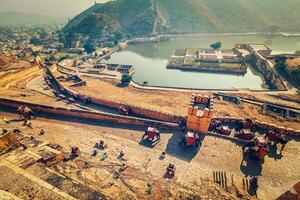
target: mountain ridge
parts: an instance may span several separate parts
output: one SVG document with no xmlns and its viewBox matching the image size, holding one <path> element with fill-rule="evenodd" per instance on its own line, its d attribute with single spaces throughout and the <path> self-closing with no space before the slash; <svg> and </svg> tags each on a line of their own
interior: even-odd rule
<svg viewBox="0 0 300 200">
<path fill-rule="evenodd" d="M 196 33 L 213 33 L 246 32 L 300 32 L 300 20 L 297 20 L 300 16 L 299 12 L 300 8 L 299 0 L 288 0 L 284 1 L 278 0 L 264 0 L 262 3 L 261 0 L 188 0 L 184 1 L 180 0 L 116 0 L 110 1 L 104 4 L 96 4 L 75 17 L 65 26 L 64 30 L 67 35 L 82 34 L 94 38 L 100 37 L 105 33 L 112 34 L 119 32 L 126 36 L 133 37 L 148 36 L 158 34 L 173 34 Z M 89 27 L 95 27 L 88 32 L 84 31 L 83 25 L 90 24 Z"/>
</svg>

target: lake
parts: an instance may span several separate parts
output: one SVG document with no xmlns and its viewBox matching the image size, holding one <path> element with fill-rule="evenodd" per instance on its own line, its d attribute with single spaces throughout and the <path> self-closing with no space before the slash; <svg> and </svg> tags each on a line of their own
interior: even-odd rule
<svg viewBox="0 0 300 200">
<path fill-rule="evenodd" d="M 221 41 L 223 44 L 222 48 L 233 48 L 236 43 L 256 43 L 265 44 L 273 50 L 272 54 L 281 53 L 292 53 L 296 50 L 300 50 L 300 36 L 292 36 L 288 37 L 282 36 L 250 35 L 242 35 L 240 36 L 205 36 L 197 38 L 189 38 L 175 39 L 168 41 L 164 41 L 157 43 L 142 44 L 129 46 L 125 49 L 112 55 L 108 62 L 110 63 L 127 64 L 132 64 L 135 68 L 135 72 L 133 76 L 133 80 L 141 84 L 146 80 L 150 86 L 163 86 L 188 88 L 211 89 L 247 88 L 252 89 L 261 89 L 265 87 L 262 77 L 249 65 L 246 75 L 240 75 L 222 74 L 198 72 L 184 71 L 173 69 L 167 69 L 166 64 L 169 58 L 175 49 L 192 47 L 197 48 L 206 48 L 216 41 Z"/>
</svg>

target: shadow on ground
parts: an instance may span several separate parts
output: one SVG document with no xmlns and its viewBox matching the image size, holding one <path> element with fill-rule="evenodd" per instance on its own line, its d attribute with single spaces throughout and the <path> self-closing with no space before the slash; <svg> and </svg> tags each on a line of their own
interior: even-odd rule
<svg viewBox="0 0 300 200">
<path fill-rule="evenodd" d="M 247 176 L 257 176 L 262 175 L 262 165 L 263 167 L 264 160 L 258 159 L 250 158 L 248 154 L 244 154 L 242 150 L 241 149 L 241 153 L 243 154 L 243 159 L 241 163 L 240 168 L 241 172 Z"/>
<path fill-rule="evenodd" d="M 151 141 L 146 138 L 145 139 L 141 139 L 139 143 L 139 145 L 141 145 L 148 148 L 153 148 L 158 144 L 160 140 L 159 139 L 155 139 L 152 141 Z"/>
<path fill-rule="evenodd" d="M 114 128 L 118 128 L 130 130 L 144 131 L 146 127 L 134 125 L 121 124 L 109 121 L 100 120 L 94 119 L 89 119 L 78 117 L 73 117 L 55 114 L 46 113 L 40 112 L 36 112 L 36 114 L 37 118 L 41 118 L 70 122 L 86 124 L 90 125 L 107 127 Z M 16 115 L 16 117 L 12 119 L 15 122 L 20 120 L 17 119 L 18 115 L 16 112 L 16 109 L 9 107 L 0 105 L 0 110 L 4 112 L 12 113 Z M 34 120 L 32 120 L 32 124 L 34 127 Z"/>
<path fill-rule="evenodd" d="M 171 138 L 168 141 L 165 152 L 169 155 L 188 162 L 191 162 L 200 150 L 201 148 L 201 142 L 199 146 L 187 146 L 179 145 L 179 143 L 182 139 L 184 137 L 184 133 L 179 131 L 174 131 Z M 205 136 L 206 135 L 201 135 L 201 141 L 203 141 Z"/>
</svg>

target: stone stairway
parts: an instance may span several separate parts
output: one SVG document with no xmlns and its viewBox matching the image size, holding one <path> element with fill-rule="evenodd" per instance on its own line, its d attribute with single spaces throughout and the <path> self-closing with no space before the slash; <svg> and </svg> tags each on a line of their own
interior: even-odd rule
<svg viewBox="0 0 300 200">
<path fill-rule="evenodd" d="M 57 188 L 77 199 L 106 199 L 106 197 L 100 193 L 90 188 L 82 183 L 76 181 L 53 170 L 49 168 L 45 168 L 39 165 L 34 165 L 27 169 L 31 173 L 41 179 L 52 185 L 52 186 Z"/>
<path fill-rule="evenodd" d="M 11 152 L 4 156 L 6 160 L 13 164 L 14 164 L 19 167 L 23 169 L 25 169 L 30 166 L 37 162 L 37 161 L 41 159 L 42 158 L 38 155 L 28 150 L 24 150 L 26 151 L 15 151 Z"/>
<path fill-rule="evenodd" d="M 42 199 L 48 199 L 71 200 L 76 199 L 63 191 L 55 187 L 43 180 L 33 175 L 26 170 L 23 169 L 3 158 L 0 161 L 0 174 L 2 181 L 0 181 L 0 190 L 3 190 L 22 199 L 31 199 L 35 200 Z"/>
</svg>

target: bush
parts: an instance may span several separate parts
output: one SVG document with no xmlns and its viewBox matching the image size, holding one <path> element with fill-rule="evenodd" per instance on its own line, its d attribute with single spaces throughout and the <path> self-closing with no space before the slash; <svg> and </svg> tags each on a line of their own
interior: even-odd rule
<svg viewBox="0 0 300 200">
<path fill-rule="evenodd" d="M 212 47 L 210 48 L 217 49 L 221 48 L 222 44 L 223 43 L 219 41 L 210 45 Z"/>
<path fill-rule="evenodd" d="M 96 50 L 94 46 L 92 44 L 88 43 L 87 42 L 84 46 L 85 51 L 89 54 L 94 52 Z"/>
<path fill-rule="evenodd" d="M 41 45 L 42 43 L 40 39 L 36 38 L 32 38 L 31 40 L 30 38 L 30 44 L 37 45 Z"/>
<path fill-rule="evenodd" d="M 288 74 L 288 67 L 286 63 L 286 58 L 284 57 L 276 57 L 275 60 L 275 69 L 280 73 L 285 76 L 286 75 Z"/>
<path fill-rule="evenodd" d="M 37 51 L 33 51 L 32 53 L 32 57 L 33 56 L 35 57 L 39 55 L 39 52 Z"/>
<path fill-rule="evenodd" d="M 297 69 L 293 69 L 291 72 L 291 74 L 296 75 L 294 76 L 299 76 L 300 74 L 300 68 L 295 68 Z"/>
<path fill-rule="evenodd" d="M 131 76 L 127 74 L 123 74 L 121 80 L 121 82 L 117 85 L 120 87 L 124 87 L 128 86 L 132 79 L 132 77 Z"/>
</svg>

